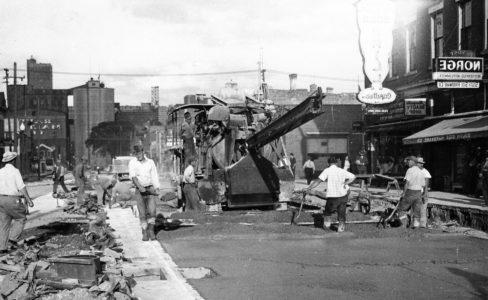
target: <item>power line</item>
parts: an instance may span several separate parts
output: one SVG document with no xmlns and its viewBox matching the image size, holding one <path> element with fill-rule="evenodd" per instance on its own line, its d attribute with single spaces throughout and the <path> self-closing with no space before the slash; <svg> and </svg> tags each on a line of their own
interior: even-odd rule
<svg viewBox="0 0 488 300">
<path fill-rule="evenodd" d="M 102 73 L 96 74 L 101 76 L 122 77 L 183 77 L 200 76 L 223 75 L 243 74 L 256 73 L 258 70 L 239 70 L 237 71 L 210 72 L 190 73 Z M 56 71 L 52 71 L 52 75 L 53 74 L 68 75 L 75 75 L 92 76 L 94 73 L 82 72 Z M 36 70 L 35 73 L 51 73 L 51 72 L 47 71 L 40 71 Z M 26 72 L 26 69 L 19 69 L 17 70 Z"/>
<path fill-rule="evenodd" d="M 259 70 L 237 70 L 235 71 L 211 72 L 183 73 L 104 73 L 96 74 L 101 76 L 116 77 L 195 77 L 204 76 L 227 75 L 250 74 L 256 74 Z M 352 82 L 357 82 L 357 78 L 349 78 L 329 76 L 310 74 L 297 73 L 297 75 L 304 77 L 308 77 L 317 78 L 335 81 Z M 56 71 L 52 71 L 52 74 L 66 75 L 77 76 L 93 76 L 93 73 L 85 72 Z M 295 72 L 284 71 L 272 69 L 266 69 L 266 72 L 271 73 L 283 75 L 288 75 Z M 50 71 L 40 71 L 36 70 L 35 73 L 50 73 Z M 18 71 L 26 72 L 26 69 L 18 69 Z"/>
<path fill-rule="evenodd" d="M 344 81 L 357 82 L 357 79 L 351 78 L 334 77 L 330 76 L 316 75 L 310 74 L 294 73 L 296 74 L 303 77 L 311 77 L 323 79 L 338 81 Z M 287 75 L 288 75 L 294 72 L 289 72 L 271 69 L 267 69 L 266 71 L 271 73 Z"/>
</svg>

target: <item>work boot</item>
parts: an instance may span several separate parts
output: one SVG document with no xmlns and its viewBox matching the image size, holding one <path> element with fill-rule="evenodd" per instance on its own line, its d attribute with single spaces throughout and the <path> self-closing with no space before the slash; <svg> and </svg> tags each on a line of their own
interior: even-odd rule
<svg viewBox="0 0 488 300">
<path fill-rule="evenodd" d="M 143 229 L 142 230 L 142 241 L 148 241 L 148 235 L 147 230 Z"/>
<path fill-rule="evenodd" d="M 337 232 L 340 233 L 345 231 L 345 222 L 341 221 L 340 221 L 338 225 Z"/>
<path fill-rule="evenodd" d="M 156 238 L 154 230 L 154 224 L 148 224 L 148 230 L 147 228 L 148 235 L 150 240 L 156 240 Z"/>
</svg>

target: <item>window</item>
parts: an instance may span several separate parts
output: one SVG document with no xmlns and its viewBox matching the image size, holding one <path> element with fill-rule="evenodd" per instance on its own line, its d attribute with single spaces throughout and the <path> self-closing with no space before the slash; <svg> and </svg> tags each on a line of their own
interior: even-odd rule
<svg viewBox="0 0 488 300">
<path fill-rule="evenodd" d="M 392 58 L 392 54 L 390 54 L 390 56 L 388 60 L 389 70 L 388 76 L 389 78 L 393 77 L 393 67 Z"/>
<path fill-rule="evenodd" d="M 411 25 L 406 31 L 406 73 L 416 70 L 416 33 L 415 24 Z"/>
<path fill-rule="evenodd" d="M 467 50 L 472 48 L 472 10 L 471 1 L 467 1 L 463 3 L 462 3 L 460 7 L 461 9 L 461 15 L 460 13 L 461 18 L 460 22 L 461 26 L 460 30 L 461 40 L 460 49 Z"/>
<path fill-rule="evenodd" d="M 433 55 L 433 58 L 438 57 L 442 57 L 443 55 L 444 40 L 443 39 L 443 15 L 441 11 L 440 13 L 436 13 L 432 18 L 433 22 L 433 47 L 432 51 Z"/>
</svg>

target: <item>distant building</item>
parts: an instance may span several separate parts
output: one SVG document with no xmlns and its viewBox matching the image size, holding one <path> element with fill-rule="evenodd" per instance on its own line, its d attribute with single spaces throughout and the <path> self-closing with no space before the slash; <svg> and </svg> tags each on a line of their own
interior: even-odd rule
<svg viewBox="0 0 488 300">
<path fill-rule="evenodd" d="M 159 105 L 159 86 L 153 86 L 155 87 L 151 87 L 151 105 L 155 107 L 158 107 Z"/>
<path fill-rule="evenodd" d="M 323 101 L 323 108 L 325 112 L 321 115 L 297 128 L 284 136 L 283 140 L 288 154 L 293 153 L 297 161 L 296 170 L 296 178 L 304 176 L 302 167 L 306 160 L 308 154 L 314 158 L 317 172 L 325 169 L 328 165 L 327 161 L 328 157 L 333 156 L 339 157 L 343 162 L 345 156 L 349 156 L 350 162 L 357 156 L 362 147 L 362 142 L 363 134 L 354 126 L 362 121 L 362 108 L 360 103 L 356 99 L 356 95 L 352 93 L 344 94 L 328 94 Z M 279 95 L 284 95 L 288 94 L 288 100 L 286 97 L 274 99 L 275 103 L 285 103 L 286 109 L 291 109 L 298 103 L 302 102 L 308 95 L 310 91 L 304 90 L 287 91 L 269 90 L 270 94 Z M 355 171 L 354 166 L 351 165 L 353 173 Z"/>
<path fill-rule="evenodd" d="M 98 80 L 90 79 L 87 83 L 79 87 L 73 88 L 74 131 L 74 137 L 75 155 L 78 157 L 86 155 L 89 160 L 91 154 L 86 147 L 85 143 L 88 138 L 93 127 L 97 126 L 99 123 L 104 122 L 114 121 L 114 88 L 107 88 Z"/>
<path fill-rule="evenodd" d="M 34 89 L 53 89 L 52 65 L 49 63 L 37 63 L 35 59 L 32 57 L 27 60 L 27 85 Z"/>
</svg>

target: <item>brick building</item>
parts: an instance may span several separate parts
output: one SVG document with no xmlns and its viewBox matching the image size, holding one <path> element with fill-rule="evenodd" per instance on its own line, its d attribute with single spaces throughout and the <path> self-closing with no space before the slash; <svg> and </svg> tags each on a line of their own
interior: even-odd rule
<svg viewBox="0 0 488 300">
<path fill-rule="evenodd" d="M 488 132 L 488 127 L 482 130 L 488 121 L 486 86 L 487 79 L 483 79 L 478 88 L 466 89 L 453 89 L 439 88 L 433 78 L 433 60 L 438 57 L 461 56 L 486 57 L 488 53 L 487 21 L 488 17 L 488 0 L 439 0 L 420 2 L 414 14 L 407 16 L 402 11 L 397 14 L 397 22 L 393 34 L 393 47 L 390 62 L 390 72 L 383 85 L 397 92 L 397 101 L 385 106 L 387 114 L 366 116 L 366 130 L 370 144 L 374 146 L 376 158 L 393 157 L 399 165 L 403 157 L 410 154 L 422 154 L 427 162 L 426 166 L 433 175 L 432 188 L 450 191 L 458 188 L 472 194 L 477 179 L 472 176 L 476 171 L 469 166 L 472 159 L 480 160 L 478 146 L 483 150 L 488 150 L 488 143 L 485 134 L 474 132 Z M 408 137 L 420 132 L 428 138 L 412 140 Z M 449 136 L 449 132 L 455 131 L 463 134 Z"/>
<path fill-rule="evenodd" d="M 296 174 L 297 177 L 304 177 L 302 166 L 305 162 L 309 153 L 315 160 L 316 171 L 319 172 L 328 166 L 327 159 L 333 155 L 339 157 L 343 160 L 345 156 L 349 156 L 351 162 L 358 154 L 362 146 L 363 134 L 357 130 L 354 129 L 354 125 L 361 122 L 363 114 L 361 105 L 356 99 L 356 95 L 351 93 L 345 94 L 328 94 L 323 101 L 323 108 L 325 111 L 322 115 L 304 124 L 285 135 L 284 140 L 285 146 L 288 154 L 293 153 L 297 161 Z M 300 92 L 297 91 L 284 91 L 278 92 L 278 94 L 296 96 L 299 102 L 303 101 L 309 93 L 308 89 Z M 275 103 L 285 104 L 289 109 L 297 104 L 287 104 L 286 98 L 276 98 Z M 270 96 L 276 93 L 276 90 L 269 90 Z M 295 97 L 290 98 L 290 100 L 295 102 Z"/>
<path fill-rule="evenodd" d="M 69 149 L 69 137 L 67 128 L 68 117 L 67 100 L 70 90 L 52 89 L 52 68 L 50 64 L 44 64 L 36 63 L 35 59 L 31 58 L 27 62 L 27 85 L 7 85 L 7 107 L 3 120 L 4 136 L 4 151 L 6 145 L 5 140 L 10 144 L 6 147 L 11 150 L 15 150 L 20 152 L 19 166 L 24 173 L 35 171 L 40 167 L 41 172 L 47 171 L 48 167 L 53 165 L 54 160 L 58 158 L 65 159 L 70 156 Z"/>
</svg>

